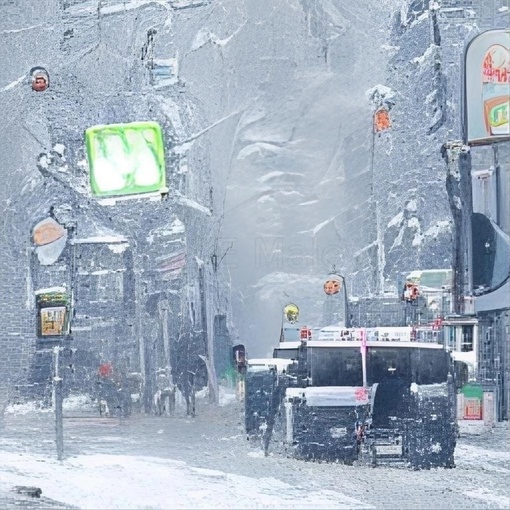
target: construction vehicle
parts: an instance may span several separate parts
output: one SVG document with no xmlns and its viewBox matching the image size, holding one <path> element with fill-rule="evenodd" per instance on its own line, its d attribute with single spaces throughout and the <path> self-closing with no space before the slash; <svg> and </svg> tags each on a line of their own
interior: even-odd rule
<svg viewBox="0 0 510 510">
<path fill-rule="evenodd" d="M 454 468 L 454 453 L 457 435 L 456 410 L 456 368 L 448 352 L 438 343 L 416 341 L 411 327 L 350 328 L 330 327 L 320 329 L 290 327 L 283 328 L 279 343 L 270 359 L 248 360 L 246 375 L 245 423 L 248 440 L 260 441 L 267 455 L 270 448 L 300 459 L 347 463 L 362 462 L 372 465 L 398 463 L 417 469 L 436 467 Z"/>
</svg>

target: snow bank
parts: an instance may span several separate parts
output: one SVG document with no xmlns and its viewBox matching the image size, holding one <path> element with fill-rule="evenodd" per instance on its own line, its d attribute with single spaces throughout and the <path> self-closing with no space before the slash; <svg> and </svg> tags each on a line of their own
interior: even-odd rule
<svg viewBox="0 0 510 510">
<path fill-rule="evenodd" d="M 381 84 L 379 84 L 365 91 L 365 95 L 368 100 L 373 103 L 376 107 L 380 106 L 384 104 L 390 105 L 394 103 L 395 99 L 395 95 L 394 91 L 390 88 Z"/>
<path fill-rule="evenodd" d="M 504 509 L 510 508 L 510 498 L 505 497 L 500 495 L 496 495 L 492 493 L 489 489 L 485 488 L 479 488 L 471 490 L 465 491 L 464 494 L 470 497 L 479 499 L 488 503 L 493 503 L 497 504 L 499 508 Z"/>
<path fill-rule="evenodd" d="M 219 405 L 221 406 L 225 406 L 229 405 L 237 400 L 236 390 L 235 389 L 220 385 L 219 388 Z"/>
<path fill-rule="evenodd" d="M 63 407 L 64 411 L 89 410 L 94 407 L 94 403 L 88 395 L 71 395 L 63 400 Z"/>
<path fill-rule="evenodd" d="M 235 402 L 237 398 L 235 389 L 227 387 L 223 385 L 218 386 L 219 395 L 219 399 L 218 404 L 223 407 L 223 406 L 227 406 Z M 209 391 L 207 387 L 203 387 L 203 388 L 195 393 L 195 399 L 208 399 Z M 184 406 L 184 398 L 179 399 Z"/>
<path fill-rule="evenodd" d="M 15 485 L 33 485 L 41 488 L 46 497 L 85 509 L 186 508 L 328 508 L 348 509 L 373 507 L 336 491 L 326 490 L 307 491 L 274 478 L 251 478 L 215 470 L 191 467 L 184 462 L 150 457 L 95 454 L 79 456 L 60 462 L 40 456 L 0 452 L 0 490 L 9 490 Z"/>
<path fill-rule="evenodd" d="M 41 412 L 53 412 L 52 408 L 41 408 L 39 402 L 30 401 L 32 402 L 21 403 L 17 404 L 10 404 L 4 409 L 4 414 L 17 415 L 25 415 L 34 412 L 40 413 Z"/>
<path fill-rule="evenodd" d="M 35 290 L 33 294 L 37 295 L 49 293 L 65 293 L 66 291 L 66 287 L 64 286 L 56 286 L 54 287 L 44 288 Z"/>
</svg>

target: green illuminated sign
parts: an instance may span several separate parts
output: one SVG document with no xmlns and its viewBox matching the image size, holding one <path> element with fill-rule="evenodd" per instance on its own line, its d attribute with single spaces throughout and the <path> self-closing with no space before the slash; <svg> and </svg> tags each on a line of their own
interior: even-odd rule
<svg viewBox="0 0 510 510">
<path fill-rule="evenodd" d="M 90 182 L 93 195 L 101 197 L 107 196 L 128 195 L 158 191 L 166 185 L 166 179 L 163 137 L 161 127 L 155 122 L 148 121 L 125 124 L 115 124 L 89 127 L 85 133 L 87 151 L 90 173 Z"/>
</svg>

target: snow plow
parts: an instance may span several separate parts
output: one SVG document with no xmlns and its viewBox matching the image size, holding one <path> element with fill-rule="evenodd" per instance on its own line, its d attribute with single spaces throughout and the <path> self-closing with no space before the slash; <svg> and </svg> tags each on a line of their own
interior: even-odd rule
<svg viewBox="0 0 510 510">
<path fill-rule="evenodd" d="M 261 442 L 266 455 L 270 447 L 287 455 L 304 460 L 347 463 L 361 462 L 374 466 L 382 464 L 403 464 L 417 470 L 435 467 L 454 468 L 454 453 L 456 441 L 456 390 L 454 366 L 449 354 L 440 344 L 413 340 L 412 328 L 329 328 L 310 330 L 297 341 L 287 341 L 285 327 L 278 347 L 270 359 L 248 360 L 246 375 L 245 422 L 248 439 Z"/>
</svg>

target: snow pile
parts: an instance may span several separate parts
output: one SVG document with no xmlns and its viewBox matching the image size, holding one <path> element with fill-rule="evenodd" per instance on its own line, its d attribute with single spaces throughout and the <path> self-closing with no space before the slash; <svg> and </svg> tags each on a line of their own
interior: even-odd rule
<svg viewBox="0 0 510 510">
<path fill-rule="evenodd" d="M 384 104 L 390 107 L 395 101 L 395 92 L 391 88 L 381 84 L 379 84 L 367 90 L 365 93 L 366 98 L 371 102 L 377 107 Z"/>
<path fill-rule="evenodd" d="M 236 394 L 236 390 L 223 385 L 218 385 L 219 395 L 219 405 L 223 407 L 231 404 L 236 401 L 237 397 Z M 209 396 L 209 391 L 208 387 L 204 387 L 195 393 L 195 399 L 207 399 Z M 182 406 L 186 405 L 185 404 L 184 397 L 178 401 L 182 402 Z"/>
<path fill-rule="evenodd" d="M 237 400 L 236 390 L 234 388 L 230 388 L 226 386 L 220 385 L 219 388 L 219 406 L 225 406 L 229 405 Z"/>
<path fill-rule="evenodd" d="M 9 490 L 15 485 L 33 485 L 41 488 L 46 497 L 85 509 L 110 508 L 130 509 L 135 508 L 311 508 L 335 508 L 339 509 L 374 508 L 339 492 L 330 490 L 308 491 L 273 478 L 251 478 L 215 470 L 192 467 L 184 462 L 150 457 L 95 454 L 79 456 L 60 462 L 40 456 L 1 452 L 0 457 L 0 490 Z"/>
<path fill-rule="evenodd" d="M 498 505 L 499 508 L 503 509 L 510 508 L 510 498 L 498 495 L 493 494 L 489 489 L 481 487 L 471 490 L 465 491 L 465 494 L 470 497 L 476 498 L 484 501 L 487 503 L 492 503 Z"/>
<path fill-rule="evenodd" d="M 42 408 L 39 402 L 31 401 L 32 402 L 20 403 L 16 403 L 10 404 L 4 409 L 4 414 L 17 415 L 25 415 L 34 412 L 52 412 L 52 408 Z"/>
<path fill-rule="evenodd" d="M 94 405 L 93 400 L 87 395 L 83 395 L 78 394 L 74 395 L 71 395 L 63 400 L 63 407 L 64 411 L 90 410 Z"/>
</svg>

